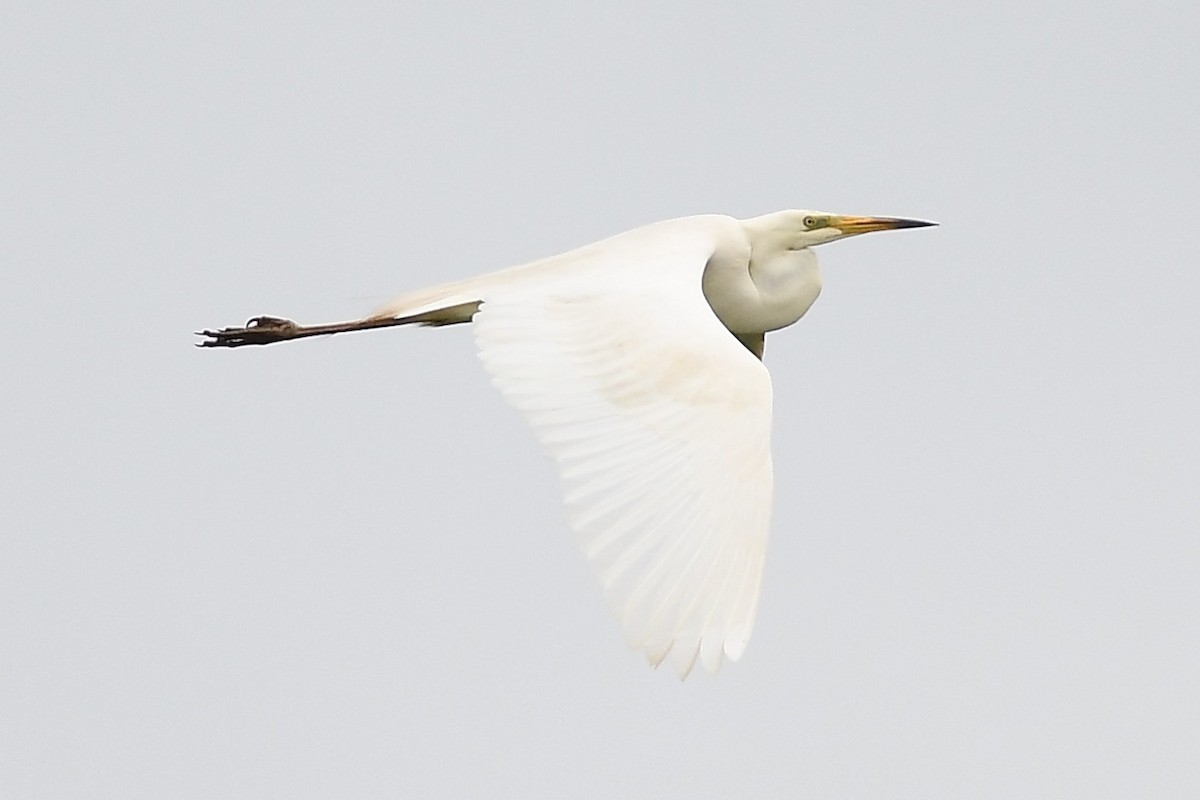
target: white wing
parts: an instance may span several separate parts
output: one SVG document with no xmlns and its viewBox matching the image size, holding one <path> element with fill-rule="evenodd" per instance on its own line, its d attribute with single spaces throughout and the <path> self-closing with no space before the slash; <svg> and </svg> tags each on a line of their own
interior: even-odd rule
<svg viewBox="0 0 1200 800">
<path fill-rule="evenodd" d="M 698 659 L 712 672 L 725 656 L 736 661 L 745 648 L 756 613 L 769 525 L 772 484 L 770 450 L 771 386 L 766 368 L 715 318 L 700 289 L 703 268 L 716 249 L 745 234 L 729 218 L 705 217 L 661 223 L 523 268 L 490 276 L 474 329 L 483 362 L 506 399 L 526 416 L 544 447 L 558 463 L 564 482 L 568 513 L 630 643 L 657 665 L 668 657 L 684 678 Z"/>
</svg>

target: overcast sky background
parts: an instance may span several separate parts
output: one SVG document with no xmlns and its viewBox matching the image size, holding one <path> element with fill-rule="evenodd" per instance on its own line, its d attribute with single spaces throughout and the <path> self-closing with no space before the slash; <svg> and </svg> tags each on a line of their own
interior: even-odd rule
<svg viewBox="0 0 1200 800">
<path fill-rule="evenodd" d="M 1200 387 L 1197 12 L 1194 2 L 1085 3 L 497 4 L 3 3 L 0 169 L 0 395 L 0 796 L 16 798 L 252 797 L 841 798 L 1195 796 L 1200 789 Z M 195 350 L 191 332 L 271 312 L 311 323 L 359 316 L 400 291 L 530 260 L 663 218 L 710 212 L 749 216 L 788 207 L 935 219 L 941 228 L 861 237 L 821 249 L 826 291 L 802 323 L 767 340 L 775 391 L 776 509 L 761 614 L 744 660 L 682 683 L 628 649 L 564 523 L 554 469 L 482 373 L 468 330 L 398 330 L 240 351 Z"/>
</svg>

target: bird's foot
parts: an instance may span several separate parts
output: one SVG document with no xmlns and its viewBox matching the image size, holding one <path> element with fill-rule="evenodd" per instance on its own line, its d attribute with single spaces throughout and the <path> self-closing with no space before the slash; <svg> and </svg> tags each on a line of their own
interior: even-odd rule
<svg viewBox="0 0 1200 800">
<path fill-rule="evenodd" d="M 196 344 L 201 347 L 237 347 L 247 345 L 264 345 L 293 338 L 302 330 L 301 326 L 291 320 L 268 316 L 250 318 L 244 327 L 229 327 L 218 330 L 204 330 L 195 333 L 209 338 Z"/>
</svg>

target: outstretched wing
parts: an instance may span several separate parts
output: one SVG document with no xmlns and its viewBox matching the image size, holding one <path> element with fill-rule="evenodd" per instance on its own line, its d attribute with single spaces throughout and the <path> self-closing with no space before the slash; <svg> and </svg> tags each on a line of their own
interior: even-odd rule
<svg viewBox="0 0 1200 800">
<path fill-rule="evenodd" d="M 631 643 L 657 665 L 668 657 L 683 678 L 698 659 L 712 672 L 725 657 L 736 660 L 744 650 L 755 617 L 768 534 L 772 487 L 770 450 L 771 387 L 767 370 L 716 318 L 701 292 L 704 265 L 721 250 L 741 252 L 741 231 L 725 218 L 692 218 L 645 228 L 523 269 L 495 275 L 473 322 L 482 360 L 505 398 L 522 412 L 562 472 L 569 518 Z"/>
</svg>

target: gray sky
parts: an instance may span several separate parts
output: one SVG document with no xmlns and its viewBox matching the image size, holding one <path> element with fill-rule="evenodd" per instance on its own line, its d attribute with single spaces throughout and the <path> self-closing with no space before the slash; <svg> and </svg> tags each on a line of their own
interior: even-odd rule
<svg viewBox="0 0 1200 800">
<path fill-rule="evenodd" d="M 116 3 L 93 6 L 9 2 L 1 25 L 0 234 L 3 416 L 0 420 L 0 795 L 7 797 L 1184 797 L 1200 792 L 1200 636 L 1197 197 L 1196 10 L 1194 3 L 646 4 L 480 6 L 466 3 L 285 5 Z M 682 683 L 628 649 L 565 525 L 553 468 L 481 371 L 467 330 L 398 330 L 240 351 L 197 351 L 190 331 L 272 312 L 311 322 L 355 317 L 400 291 L 542 257 L 657 219 L 710 211 L 748 216 L 787 207 L 936 219 L 940 229 L 863 237 L 821 249 L 826 291 L 804 321 L 767 342 L 775 389 L 776 509 L 761 614 L 744 660 Z"/>
</svg>

